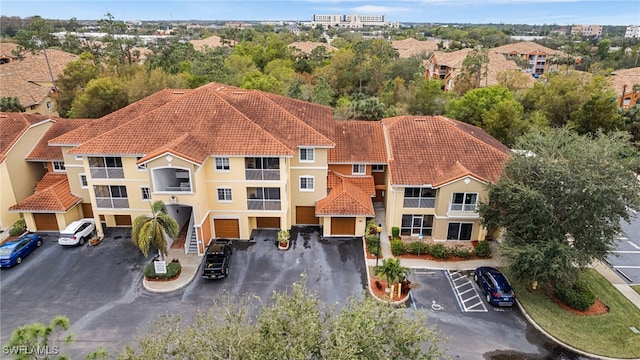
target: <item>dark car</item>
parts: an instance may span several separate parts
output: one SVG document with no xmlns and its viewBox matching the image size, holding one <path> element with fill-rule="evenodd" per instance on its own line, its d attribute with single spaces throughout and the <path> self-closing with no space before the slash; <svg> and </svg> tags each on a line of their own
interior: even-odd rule
<svg viewBox="0 0 640 360">
<path fill-rule="evenodd" d="M 474 272 L 474 279 L 482 289 L 486 296 L 486 299 L 488 303 L 498 306 L 513 306 L 516 300 L 516 296 L 510 284 L 503 274 L 498 270 L 492 267 L 477 267 Z"/>
<path fill-rule="evenodd" d="M 231 240 L 221 240 L 219 239 L 212 242 L 208 247 L 205 255 L 203 259 L 202 277 L 206 279 L 217 279 L 226 278 L 229 273 L 229 268 L 232 252 Z"/>
<path fill-rule="evenodd" d="M 37 234 L 31 233 L 20 236 L 18 239 L 8 241 L 0 246 L 0 267 L 10 267 L 22 263 L 23 259 L 29 255 L 34 250 L 42 245 L 42 238 Z"/>
</svg>

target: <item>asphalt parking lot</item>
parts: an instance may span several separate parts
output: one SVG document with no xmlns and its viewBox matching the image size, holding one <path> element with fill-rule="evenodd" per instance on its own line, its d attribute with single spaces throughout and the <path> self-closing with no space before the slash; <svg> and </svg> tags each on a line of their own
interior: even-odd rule
<svg viewBox="0 0 640 360">
<path fill-rule="evenodd" d="M 630 284 L 640 285 L 640 216 L 636 215 L 636 218 L 630 223 L 622 223 L 623 233 L 617 240 L 617 249 L 611 252 L 607 259 L 610 266 L 626 281 Z"/>
</svg>

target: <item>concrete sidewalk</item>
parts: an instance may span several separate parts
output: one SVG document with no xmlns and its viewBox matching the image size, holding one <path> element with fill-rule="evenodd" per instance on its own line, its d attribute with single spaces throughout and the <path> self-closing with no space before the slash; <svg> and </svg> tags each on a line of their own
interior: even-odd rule
<svg viewBox="0 0 640 360">
<path fill-rule="evenodd" d="M 150 281 L 146 279 L 143 279 L 143 285 L 146 290 L 156 293 L 168 293 L 185 287 L 193 281 L 198 274 L 198 272 L 202 258 L 195 254 L 185 254 L 184 249 L 169 249 L 166 259 L 167 263 L 173 259 L 178 259 L 182 267 L 181 272 L 178 278 L 170 281 Z"/>
</svg>

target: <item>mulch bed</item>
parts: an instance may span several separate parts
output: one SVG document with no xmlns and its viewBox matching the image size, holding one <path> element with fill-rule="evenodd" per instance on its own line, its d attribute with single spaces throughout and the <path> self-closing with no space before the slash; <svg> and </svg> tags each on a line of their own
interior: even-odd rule
<svg viewBox="0 0 640 360">
<path fill-rule="evenodd" d="M 385 290 L 387 287 L 387 282 L 384 280 L 372 275 L 370 281 L 370 287 L 374 295 L 379 298 L 386 301 L 400 301 L 406 299 L 408 295 L 407 293 L 402 293 L 400 297 L 397 296 L 397 290 L 392 299 L 390 299 L 389 293 L 385 292 Z M 379 288 L 376 284 L 376 281 L 379 281 L 380 285 Z"/>
<path fill-rule="evenodd" d="M 457 256 L 453 256 L 445 258 L 437 258 L 431 255 L 425 254 L 426 255 L 420 254 L 422 255 L 412 254 L 406 254 L 402 255 L 398 255 L 395 257 L 402 259 L 414 259 L 429 260 L 445 262 L 452 262 L 472 260 L 481 259 L 487 259 L 492 257 L 480 257 L 473 255 L 466 258 L 459 257 Z"/>
<path fill-rule="evenodd" d="M 571 307 L 565 304 L 558 298 L 554 295 L 550 296 L 554 302 L 563 309 L 577 315 L 585 316 L 600 315 L 609 312 L 609 307 L 602 302 L 598 299 L 596 299 L 595 303 L 588 309 L 584 311 L 579 310 Z"/>
</svg>

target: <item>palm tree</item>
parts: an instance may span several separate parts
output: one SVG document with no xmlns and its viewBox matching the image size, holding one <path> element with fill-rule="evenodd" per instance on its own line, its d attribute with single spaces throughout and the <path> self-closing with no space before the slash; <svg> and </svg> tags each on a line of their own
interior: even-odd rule
<svg viewBox="0 0 640 360">
<path fill-rule="evenodd" d="M 141 251 L 146 258 L 148 254 L 150 246 L 156 247 L 163 261 L 168 252 L 165 234 L 175 241 L 179 232 L 179 226 L 176 220 L 167 214 L 167 208 L 163 201 L 155 201 L 151 204 L 152 216 L 140 215 L 134 219 L 131 236 L 133 242 Z"/>
<path fill-rule="evenodd" d="M 395 258 L 391 258 L 382 260 L 382 265 L 374 268 L 374 275 L 380 275 L 386 278 L 388 283 L 389 288 L 393 283 L 394 284 L 402 280 L 402 277 L 409 273 L 409 269 L 400 265 L 400 260 Z"/>
</svg>

